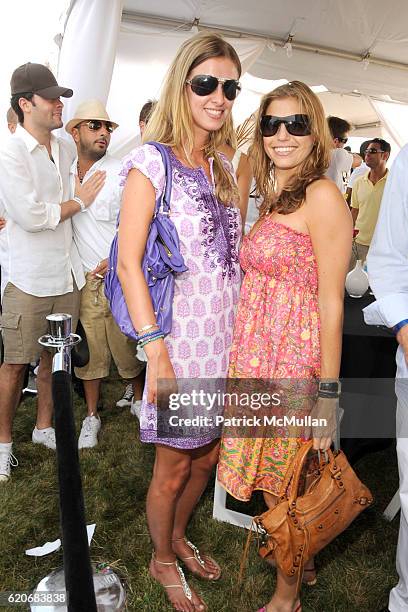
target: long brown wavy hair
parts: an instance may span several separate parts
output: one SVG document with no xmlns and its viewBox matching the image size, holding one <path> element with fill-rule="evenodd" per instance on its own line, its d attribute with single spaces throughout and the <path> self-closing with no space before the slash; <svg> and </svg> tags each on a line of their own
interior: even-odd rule
<svg viewBox="0 0 408 612">
<path fill-rule="evenodd" d="M 154 140 L 178 149 L 185 152 L 187 159 L 190 163 L 194 145 L 193 134 L 193 123 L 186 91 L 186 81 L 191 71 L 203 62 L 211 58 L 218 57 L 231 59 L 238 71 L 238 77 L 241 77 L 241 64 L 235 49 L 226 41 L 218 35 L 210 33 L 199 33 L 183 43 L 167 72 L 160 97 L 153 111 L 143 135 L 143 142 Z M 234 180 L 226 169 L 217 151 L 219 147 L 225 143 L 228 137 L 233 131 L 232 117 L 231 113 L 221 128 L 209 134 L 209 140 L 204 152 L 205 157 L 214 157 L 213 166 L 216 196 L 221 203 L 228 205 L 239 201 L 239 194 Z"/>
<path fill-rule="evenodd" d="M 266 94 L 262 99 L 257 115 L 253 141 L 249 151 L 253 165 L 257 191 L 257 195 L 262 199 L 259 209 L 261 217 L 271 212 L 275 211 L 281 214 L 289 214 L 297 210 L 304 202 L 308 185 L 322 177 L 329 166 L 332 145 L 330 134 L 322 105 L 319 99 L 307 85 L 299 81 L 292 81 Z M 265 152 L 263 137 L 260 130 L 260 121 L 272 101 L 283 98 L 295 98 L 300 105 L 299 113 L 306 114 L 309 118 L 311 129 L 311 133 L 314 138 L 314 145 L 308 157 L 297 167 L 296 172 L 286 184 L 278 196 L 275 191 L 274 164 Z"/>
</svg>

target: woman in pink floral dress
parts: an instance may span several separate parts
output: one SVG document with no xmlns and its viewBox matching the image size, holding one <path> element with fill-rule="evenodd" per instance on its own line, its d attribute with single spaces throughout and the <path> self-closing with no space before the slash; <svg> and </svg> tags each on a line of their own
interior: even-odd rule
<svg viewBox="0 0 408 612">
<path fill-rule="evenodd" d="M 323 109 L 316 95 L 303 83 L 293 82 L 278 88 L 263 98 L 259 112 L 259 121 L 251 152 L 258 191 L 263 201 L 260 210 L 260 219 L 244 239 L 240 259 L 245 275 L 241 291 L 230 358 L 230 378 L 285 379 L 296 397 L 296 385 L 315 387 L 318 378 L 336 383 L 339 375 L 342 329 L 344 282 L 351 249 L 351 218 L 346 204 L 335 184 L 323 176 L 329 162 L 330 143 Z M 245 437 L 231 436 L 226 428 L 222 441 L 218 473 L 219 482 L 232 496 L 247 502 L 254 490 L 263 490 L 268 507 L 275 505 L 287 468 L 305 438 L 291 436 L 285 428 L 277 432 L 279 437 Z M 300 610 L 296 582 L 278 571 L 276 591 L 266 608 L 267 612 L 291 612 Z M 319 397 L 313 410 L 322 417 L 327 416 L 332 424 L 329 435 L 314 438 L 314 449 L 326 450 L 332 442 L 336 399 L 326 399 Z"/>
</svg>

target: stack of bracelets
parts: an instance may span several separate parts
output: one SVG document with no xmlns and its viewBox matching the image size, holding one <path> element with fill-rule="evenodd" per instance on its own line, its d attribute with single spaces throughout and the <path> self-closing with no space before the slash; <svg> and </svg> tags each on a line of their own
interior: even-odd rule
<svg viewBox="0 0 408 612">
<path fill-rule="evenodd" d="M 142 348 L 149 343 L 158 339 L 164 338 L 164 334 L 160 328 L 157 324 L 150 324 L 143 327 L 137 332 L 138 338 L 138 342 L 137 344 L 139 348 Z"/>
</svg>

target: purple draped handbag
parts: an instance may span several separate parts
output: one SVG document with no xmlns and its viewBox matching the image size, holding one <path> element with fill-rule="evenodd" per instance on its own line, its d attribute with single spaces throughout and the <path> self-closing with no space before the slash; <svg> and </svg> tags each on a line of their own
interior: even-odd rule
<svg viewBox="0 0 408 612">
<path fill-rule="evenodd" d="M 153 217 L 150 226 L 145 251 L 142 263 L 142 270 L 147 283 L 156 317 L 157 324 L 165 335 L 171 331 L 172 323 L 172 308 L 174 293 L 175 274 L 187 271 L 183 257 L 180 252 L 179 236 L 173 222 L 170 218 L 170 203 L 172 183 L 172 175 L 168 149 L 163 145 L 156 142 L 147 143 L 155 146 L 161 154 L 165 169 L 165 187 L 162 195 L 157 198 Z M 138 336 L 130 317 L 117 272 L 118 244 L 118 233 L 116 233 L 110 249 L 108 271 L 105 276 L 105 294 L 108 300 L 112 314 L 121 331 L 130 338 L 138 341 Z M 119 225 L 119 215 L 117 225 Z"/>
</svg>

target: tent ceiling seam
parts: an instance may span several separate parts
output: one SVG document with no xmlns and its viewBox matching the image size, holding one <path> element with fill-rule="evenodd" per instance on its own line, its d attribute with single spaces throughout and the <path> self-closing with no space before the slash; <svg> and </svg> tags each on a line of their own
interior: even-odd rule
<svg viewBox="0 0 408 612">
<path fill-rule="evenodd" d="M 122 21 L 130 23 L 136 23 L 155 26 L 160 25 L 179 30 L 190 31 L 193 27 L 197 27 L 201 30 L 211 30 L 230 37 L 259 39 L 269 43 L 273 43 L 282 49 L 287 41 L 287 37 L 282 39 L 272 37 L 266 33 L 245 31 L 240 31 L 217 25 L 200 23 L 195 19 L 190 23 L 180 19 L 169 18 L 129 11 L 123 11 L 122 16 Z M 292 48 L 315 54 L 336 57 L 356 62 L 363 63 L 367 58 L 367 51 L 363 52 L 361 55 L 343 50 L 327 47 L 318 46 L 308 43 L 297 41 L 293 38 L 291 42 Z M 408 71 L 408 64 L 369 55 L 369 63 L 385 67 L 393 68 Z"/>
</svg>

